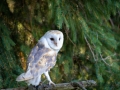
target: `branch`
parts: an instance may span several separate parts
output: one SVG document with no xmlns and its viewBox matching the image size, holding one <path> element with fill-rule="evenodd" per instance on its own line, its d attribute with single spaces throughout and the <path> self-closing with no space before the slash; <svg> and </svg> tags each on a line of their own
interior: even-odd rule
<svg viewBox="0 0 120 90">
<path fill-rule="evenodd" d="M 112 57 L 113 57 L 117 54 L 115 53 L 112 55 L 108 56 L 105 58 L 104 59 L 104 60 L 109 59 Z"/>
<path fill-rule="evenodd" d="M 86 87 L 92 87 L 97 85 L 95 81 L 93 80 L 87 80 L 85 81 L 76 81 L 68 83 L 65 83 L 55 84 L 55 86 L 46 84 L 39 85 L 37 90 L 68 90 L 75 89 L 75 90 L 79 88 L 79 89 L 86 90 L 87 90 Z M 31 85 L 27 88 L 23 87 L 25 88 L 19 88 L 5 89 L 0 89 L 3 90 L 35 90 L 37 89 L 33 86 Z"/>
<path fill-rule="evenodd" d="M 86 37 L 84 35 L 85 41 L 87 42 L 87 46 L 88 45 L 91 52 L 95 61 L 97 61 L 95 57 L 95 56 L 94 52 L 93 52 L 91 47 Z"/>
<path fill-rule="evenodd" d="M 76 44 L 74 44 L 74 43 L 70 38 L 68 34 L 69 30 L 67 29 L 66 28 L 65 32 L 67 36 L 67 37 L 74 46 L 76 46 Z"/>
<path fill-rule="evenodd" d="M 112 26 L 113 28 L 114 26 L 114 24 L 111 18 L 110 17 L 110 22 Z"/>
<path fill-rule="evenodd" d="M 88 80 L 84 81 L 76 81 L 68 83 L 65 83 L 55 84 L 55 86 L 46 84 L 40 85 L 39 84 L 38 90 L 68 90 L 75 89 L 79 88 L 83 90 L 87 90 L 86 87 L 95 86 L 97 85 L 95 81 L 93 80 Z M 35 90 L 35 87 L 31 86 L 27 88 L 29 89 L 27 90 Z"/>
<path fill-rule="evenodd" d="M 116 54 L 110 55 L 112 56 L 108 56 L 105 58 L 104 59 L 100 53 L 100 55 L 102 60 L 106 65 L 111 66 L 112 66 L 112 64 L 110 65 L 104 60 L 106 60 L 112 57 L 113 56 L 117 55 Z"/>
<path fill-rule="evenodd" d="M 104 60 L 101 54 L 100 55 L 100 56 L 102 60 L 106 65 L 110 66 L 112 66 L 108 64 L 105 60 L 105 58 Z"/>
</svg>

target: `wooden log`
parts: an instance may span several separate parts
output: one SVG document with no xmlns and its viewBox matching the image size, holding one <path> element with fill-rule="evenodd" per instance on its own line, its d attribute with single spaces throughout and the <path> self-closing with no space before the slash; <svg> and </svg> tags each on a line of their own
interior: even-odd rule
<svg viewBox="0 0 120 90">
<path fill-rule="evenodd" d="M 0 89 L 1 90 L 26 90 L 26 87 L 20 87 L 18 88 L 14 88 L 4 89 Z"/>
<path fill-rule="evenodd" d="M 27 88 L 28 87 L 18 88 L 4 89 L 0 89 L 2 90 L 70 90 L 79 88 L 79 89 L 83 90 L 87 90 L 86 87 L 92 87 L 97 85 L 97 83 L 93 80 L 87 80 L 85 81 L 73 81 L 69 83 L 65 83 L 55 84 L 55 86 L 46 84 L 39 85 L 37 89 L 35 87 L 31 85 Z"/>
<path fill-rule="evenodd" d="M 93 80 L 88 80 L 84 81 L 74 81 L 69 83 L 65 83 L 55 84 L 55 86 L 46 84 L 40 85 L 38 88 L 38 90 L 70 90 L 74 89 L 79 88 L 83 90 L 87 90 L 86 87 L 92 87 L 97 85 L 95 81 Z M 30 85 L 29 90 L 36 90 L 36 88 L 32 86 L 31 87 Z"/>
</svg>

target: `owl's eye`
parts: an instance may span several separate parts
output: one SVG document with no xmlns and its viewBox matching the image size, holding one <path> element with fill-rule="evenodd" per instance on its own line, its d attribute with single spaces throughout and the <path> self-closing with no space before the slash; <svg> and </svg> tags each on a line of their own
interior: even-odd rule
<svg viewBox="0 0 120 90">
<path fill-rule="evenodd" d="M 59 40 L 61 39 L 60 37 Z"/>
<path fill-rule="evenodd" d="M 54 38 L 50 38 L 51 41 L 54 41 Z"/>
</svg>

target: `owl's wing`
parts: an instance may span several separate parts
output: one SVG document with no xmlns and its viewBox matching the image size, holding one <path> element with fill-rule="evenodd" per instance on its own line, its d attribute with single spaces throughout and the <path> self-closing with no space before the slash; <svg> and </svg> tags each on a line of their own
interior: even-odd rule
<svg viewBox="0 0 120 90">
<path fill-rule="evenodd" d="M 37 43 L 36 45 L 31 51 L 28 57 L 27 64 L 27 65 L 35 60 L 34 59 L 34 58 L 37 53 L 37 52 L 41 50 L 42 52 L 44 50 L 44 52 L 40 54 L 41 57 L 43 53 L 44 55 L 45 50 L 44 49 L 45 48 L 43 44 L 41 43 Z"/>
<path fill-rule="evenodd" d="M 51 69 L 49 68 L 51 68 L 55 65 L 56 59 L 56 53 L 53 51 L 49 49 L 44 47 L 45 46 L 41 44 L 37 44 L 32 50 L 28 58 L 28 63 L 27 61 L 28 67 L 26 73 L 24 73 L 19 76 L 18 77 L 16 80 L 17 81 L 23 81 L 31 79 L 38 75 L 40 75 L 49 70 Z"/>
</svg>

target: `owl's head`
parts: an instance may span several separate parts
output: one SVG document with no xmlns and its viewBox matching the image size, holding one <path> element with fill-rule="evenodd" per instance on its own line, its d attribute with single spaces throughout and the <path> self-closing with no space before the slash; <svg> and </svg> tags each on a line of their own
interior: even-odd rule
<svg viewBox="0 0 120 90">
<path fill-rule="evenodd" d="M 60 50 L 63 44 L 64 36 L 63 38 L 63 33 L 61 31 L 57 30 L 49 30 L 51 31 L 47 31 L 44 36 L 44 39 L 45 37 L 50 48 L 56 50 Z"/>
</svg>

